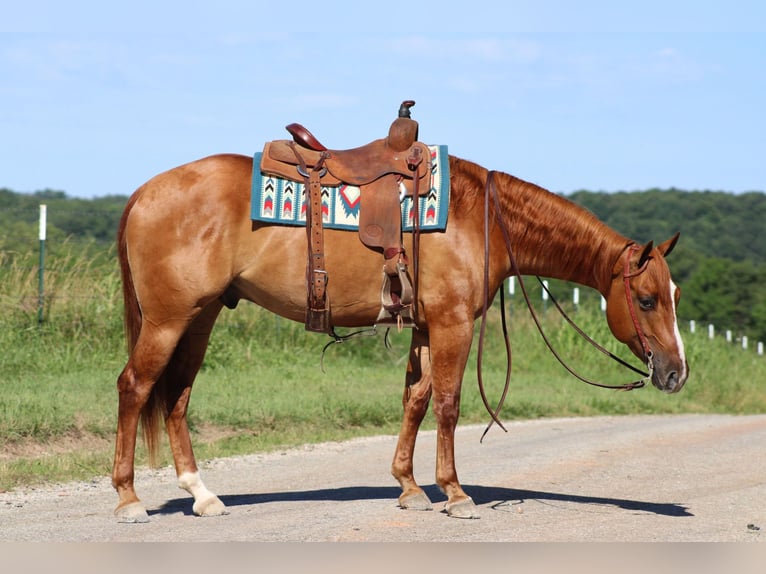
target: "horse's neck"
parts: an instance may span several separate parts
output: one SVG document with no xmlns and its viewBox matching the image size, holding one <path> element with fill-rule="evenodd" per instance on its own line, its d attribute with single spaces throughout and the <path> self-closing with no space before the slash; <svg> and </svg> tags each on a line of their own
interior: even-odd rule
<svg viewBox="0 0 766 574">
<path fill-rule="evenodd" d="M 571 202 L 540 187 L 511 176 L 504 176 L 498 181 L 503 213 L 509 227 L 513 245 L 514 254 L 522 274 L 535 275 L 570 281 L 594 288 L 605 295 L 611 282 L 612 267 L 629 240 L 598 220 L 593 214 Z"/>
</svg>

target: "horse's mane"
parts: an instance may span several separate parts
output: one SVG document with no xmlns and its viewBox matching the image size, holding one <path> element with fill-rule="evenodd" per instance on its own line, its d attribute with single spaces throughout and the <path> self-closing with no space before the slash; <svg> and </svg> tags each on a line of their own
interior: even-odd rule
<svg viewBox="0 0 766 574">
<path fill-rule="evenodd" d="M 511 231 L 513 242 L 530 273 L 579 281 L 595 287 L 593 276 L 581 277 L 577 271 L 587 267 L 592 268 L 598 260 L 611 269 L 612 261 L 604 262 L 604 255 L 620 252 L 631 241 L 599 220 L 593 213 L 565 198 L 539 186 L 503 172 L 496 172 L 495 178 L 502 215 Z M 483 210 L 484 190 L 488 170 L 475 163 L 450 156 L 451 198 L 456 210 Z M 599 267 L 593 272 L 600 276 L 611 271 Z M 494 217 L 494 204 L 490 202 L 491 217 Z M 556 253 L 555 261 L 550 260 L 550 253 Z M 549 249 L 539 249 L 546 244 Z"/>
</svg>

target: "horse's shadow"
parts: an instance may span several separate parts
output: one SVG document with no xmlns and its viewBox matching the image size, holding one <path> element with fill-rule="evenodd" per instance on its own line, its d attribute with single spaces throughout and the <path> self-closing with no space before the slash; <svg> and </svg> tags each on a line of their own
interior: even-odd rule
<svg viewBox="0 0 766 574">
<path fill-rule="evenodd" d="M 514 489 L 473 485 L 465 485 L 464 489 L 477 505 L 493 503 L 491 508 L 499 509 L 506 504 L 532 500 L 544 503 L 569 503 L 599 506 L 612 506 L 629 511 L 676 517 L 688 517 L 693 516 L 685 506 L 675 503 L 663 503 L 624 499 L 589 496 L 583 496 L 561 493 Z M 256 494 L 243 494 L 223 495 L 219 497 L 227 507 L 246 506 L 275 502 L 324 501 L 347 502 L 358 500 L 368 500 L 389 499 L 395 502 L 402 491 L 397 487 L 363 486 L 330 489 Z M 187 515 L 192 515 L 191 503 L 188 497 L 171 499 L 156 509 L 150 510 L 148 514 L 172 514 L 180 512 Z M 436 485 L 424 486 L 424 490 L 431 500 L 435 502 L 445 501 L 445 497 Z"/>
</svg>

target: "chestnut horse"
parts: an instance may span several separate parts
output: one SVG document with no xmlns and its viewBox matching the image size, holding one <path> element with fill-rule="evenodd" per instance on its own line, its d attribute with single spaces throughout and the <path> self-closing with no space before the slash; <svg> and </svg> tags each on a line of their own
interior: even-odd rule
<svg viewBox="0 0 766 574">
<path fill-rule="evenodd" d="M 473 337 L 475 320 L 482 313 L 485 289 L 492 298 L 514 267 L 506 238 L 510 238 L 519 272 L 572 281 L 598 290 L 607 300 L 607 318 L 612 334 L 644 362 L 651 356 L 653 385 L 669 394 L 681 390 L 689 373 L 675 314 L 680 292 L 672 280 L 665 259 L 679 235 L 657 246 L 640 246 L 597 220 L 590 212 L 538 186 L 450 156 L 451 195 L 447 231 L 421 234 L 416 315 L 406 373 L 401 427 L 391 472 L 402 487 L 399 506 L 410 509 L 431 509 L 431 502 L 413 477 L 413 455 L 418 428 L 432 400 L 437 426 L 436 483 L 448 498 L 445 511 L 453 517 L 476 517 L 478 509 L 459 484 L 454 457 L 454 433 L 458 420 L 462 379 Z M 180 487 L 192 494 L 195 515 L 226 514 L 226 506 L 202 483 L 194 456 L 186 416 L 193 382 L 203 360 L 213 326 L 223 305 L 243 298 L 291 320 L 303 321 L 306 308 L 306 231 L 301 228 L 253 223 L 250 218 L 251 157 L 218 154 L 171 170 L 153 178 L 132 195 L 122 216 L 118 236 L 130 357 L 118 379 L 119 411 L 112 482 L 120 497 L 115 516 L 125 522 L 147 522 L 148 516 L 134 489 L 134 455 L 139 419 L 151 452 L 156 451 L 160 418 L 164 419 Z M 370 326 L 380 309 L 381 256 L 362 245 L 356 233 L 325 229 L 325 251 L 333 324 L 343 327 Z M 499 209 L 490 204 L 489 212 L 496 216 L 489 227 L 488 284 L 485 288 L 485 185 L 491 172 Z M 406 233 L 405 244 L 410 252 L 411 238 Z"/>
</svg>

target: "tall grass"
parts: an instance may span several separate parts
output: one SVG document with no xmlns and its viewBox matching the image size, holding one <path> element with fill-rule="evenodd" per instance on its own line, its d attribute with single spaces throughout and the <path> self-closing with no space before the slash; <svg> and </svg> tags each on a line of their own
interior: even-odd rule
<svg viewBox="0 0 766 574">
<path fill-rule="evenodd" d="M 37 270 L 28 260 L 0 260 L 0 489 L 37 481 L 87 477 L 109 473 L 117 412 L 115 381 L 126 360 L 121 320 L 122 308 L 118 273 L 112 250 L 94 256 L 73 246 L 47 264 L 44 322 L 37 324 Z M 397 433 L 409 339 L 408 332 L 391 334 L 391 349 L 384 347 L 382 332 L 329 347 L 324 358 L 324 373 L 320 367 L 321 349 L 330 339 L 304 331 L 302 325 L 281 319 L 245 302 L 235 310 L 223 312 L 214 332 L 206 361 L 195 384 L 189 416 L 198 456 L 202 458 L 271 449 L 275 447 L 368 434 Z M 501 415 L 503 419 L 611 414 L 705 412 L 738 413 L 766 412 L 766 358 L 700 334 L 684 334 L 692 374 L 683 392 L 669 397 L 649 387 L 627 393 L 591 388 L 571 377 L 551 356 L 519 301 L 509 305 L 514 368 L 509 396 Z M 542 313 L 544 327 L 559 352 L 587 377 L 610 383 L 623 383 L 636 378 L 577 338 L 553 311 Z M 487 393 L 493 401 L 500 396 L 506 365 L 496 304 L 491 316 L 483 364 Z M 476 350 L 474 345 L 463 385 L 460 422 L 489 422 L 476 385 Z M 629 359 L 627 351 L 614 340 L 597 305 L 572 313 L 585 330 L 615 353 Z M 434 427 L 431 415 L 423 426 Z"/>
<path fill-rule="evenodd" d="M 119 279 L 113 259 L 111 265 L 96 265 L 97 259 L 82 255 L 80 247 L 72 245 L 58 257 L 51 260 L 45 272 L 45 282 L 43 323 L 38 323 L 38 269 L 25 260 L 17 258 L 3 260 L 0 252 L 0 345 L 3 351 L 0 361 L 0 439 L 7 443 L 24 439 L 43 441 L 84 432 L 108 434 L 113 417 L 101 412 L 101 393 L 84 394 L 80 380 L 87 380 L 93 373 L 117 368 L 123 352 Z"/>
</svg>

